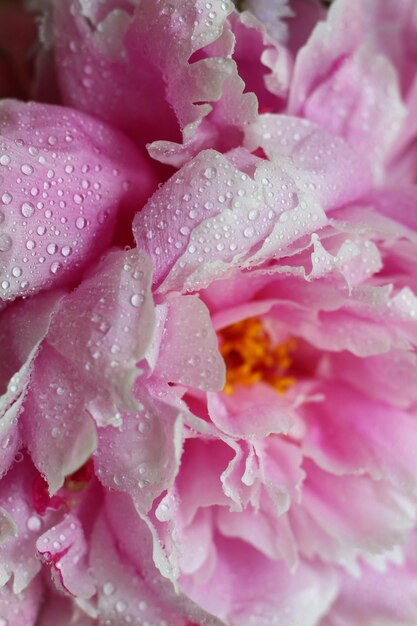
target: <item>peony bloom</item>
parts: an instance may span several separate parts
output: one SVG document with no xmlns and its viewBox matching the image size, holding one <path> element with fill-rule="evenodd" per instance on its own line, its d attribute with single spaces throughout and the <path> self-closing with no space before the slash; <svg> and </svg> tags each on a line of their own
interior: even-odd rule
<svg viewBox="0 0 417 626">
<path fill-rule="evenodd" d="M 39 14 L 39 43 L 25 84 L 32 102 L 9 99 L 20 94 L 1 73 L 0 148 L 0 626 L 374 626 L 414 626 L 417 622 L 417 217 L 417 8 L 414 1 L 335 0 L 329 10 L 316 0 L 209 0 L 38 0 L 29 4 Z"/>
</svg>

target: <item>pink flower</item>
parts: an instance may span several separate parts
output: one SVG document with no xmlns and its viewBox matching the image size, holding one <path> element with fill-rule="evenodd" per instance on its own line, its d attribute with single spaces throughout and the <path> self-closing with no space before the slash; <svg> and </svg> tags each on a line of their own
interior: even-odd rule
<svg viewBox="0 0 417 626">
<path fill-rule="evenodd" d="M 318 2 L 244 2 L 237 12 L 229 0 L 37 1 L 31 7 L 42 11 L 39 50 L 30 89 L 37 102 L 0 101 L 0 351 L 0 552 L 0 626 L 119 626 L 126 623 L 159 626 L 383 626 L 413 626 L 417 621 L 416 507 L 417 305 L 415 204 L 417 200 L 417 12 L 411 0 L 386 7 L 375 0 L 336 0 L 328 11 Z"/>
</svg>

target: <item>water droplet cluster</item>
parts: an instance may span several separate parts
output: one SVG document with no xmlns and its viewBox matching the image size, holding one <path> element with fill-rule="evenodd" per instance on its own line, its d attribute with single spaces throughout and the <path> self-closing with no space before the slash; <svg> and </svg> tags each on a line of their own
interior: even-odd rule
<svg viewBox="0 0 417 626">
<path fill-rule="evenodd" d="M 94 250 L 105 244 L 106 233 L 110 234 L 118 200 L 123 193 L 123 185 L 126 181 L 110 162 L 108 153 L 112 133 L 98 122 L 74 112 L 34 104 L 4 103 L 0 109 L 0 298 L 5 300 L 28 294 L 53 281 L 68 267 L 76 269 L 85 263 L 91 252 L 91 242 L 95 239 Z M 120 147 L 116 147 L 115 157 L 120 153 Z"/>
</svg>

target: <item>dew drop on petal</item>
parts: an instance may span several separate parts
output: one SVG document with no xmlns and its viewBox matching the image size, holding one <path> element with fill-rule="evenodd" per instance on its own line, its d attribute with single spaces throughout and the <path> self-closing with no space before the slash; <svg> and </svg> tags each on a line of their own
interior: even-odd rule
<svg viewBox="0 0 417 626">
<path fill-rule="evenodd" d="M 112 582 L 108 581 L 109 582 L 104 583 L 103 587 L 103 591 L 104 595 L 108 596 L 114 593 L 115 589 L 115 587 Z"/>
<path fill-rule="evenodd" d="M 34 532 L 38 531 L 41 529 L 42 523 L 41 519 L 37 516 L 31 516 L 27 521 L 27 525 L 28 529 Z"/>
<path fill-rule="evenodd" d="M 24 202 L 21 207 L 21 212 L 24 217 L 28 218 L 32 216 L 34 214 L 35 210 L 33 203 L 29 202 Z"/>
<path fill-rule="evenodd" d="M 5 252 L 9 250 L 11 248 L 12 244 L 12 240 L 10 236 L 5 233 L 0 233 L 0 252 Z"/>
</svg>

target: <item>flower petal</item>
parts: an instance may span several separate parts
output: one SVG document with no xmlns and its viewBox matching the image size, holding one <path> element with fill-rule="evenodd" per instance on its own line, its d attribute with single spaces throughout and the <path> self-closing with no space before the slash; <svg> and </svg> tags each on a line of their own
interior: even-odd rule
<svg viewBox="0 0 417 626">
<path fill-rule="evenodd" d="M 224 362 L 218 351 L 217 337 L 212 326 L 207 308 L 196 296 L 185 296 L 168 300 L 166 307 L 166 316 L 157 364 L 154 374 L 163 378 L 168 382 L 181 384 L 206 391 L 215 391 L 223 388 L 225 380 L 225 367 Z"/>
<path fill-rule="evenodd" d="M 95 258 L 111 240 L 117 215 L 137 209 L 153 188 L 155 179 L 149 167 L 127 138 L 93 118 L 61 107 L 5 100 L 0 105 L 0 174 L 1 178 L 0 207 L 0 299 L 7 300 L 32 293 L 58 282 L 73 282 L 79 275 L 79 271 Z"/>
<path fill-rule="evenodd" d="M 51 565 L 51 572 L 57 584 L 58 588 L 62 587 L 66 591 L 79 598 L 90 598 L 96 591 L 94 579 L 88 569 L 87 560 L 87 545 L 81 525 L 77 517 L 69 513 L 58 525 L 54 526 L 37 539 L 36 547 L 44 562 Z"/>
</svg>

